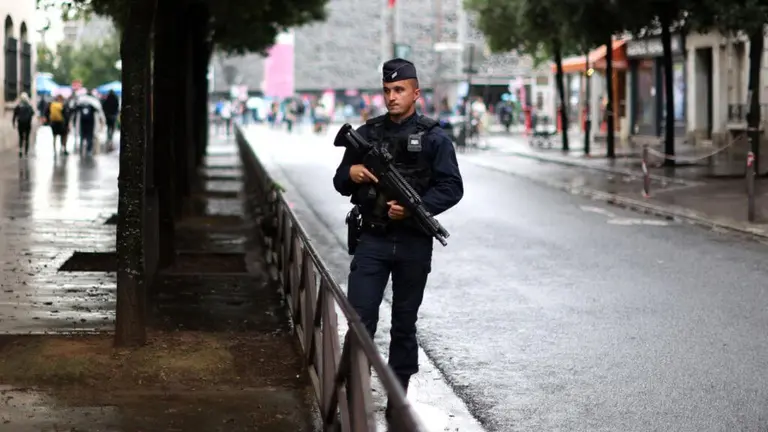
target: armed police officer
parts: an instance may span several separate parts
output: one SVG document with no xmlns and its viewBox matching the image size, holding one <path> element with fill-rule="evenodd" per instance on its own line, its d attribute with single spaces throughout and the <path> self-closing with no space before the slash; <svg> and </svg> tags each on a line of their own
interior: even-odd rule
<svg viewBox="0 0 768 432">
<path fill-rule="evenodd" d="M 351 238 L 350 253 L 354 253 L 348 281 L 348 298 L 372 337 L 376 331 L 383 294 L 391 273 L 392 277 L 392 315 L 389 363 L 406 392 L 410 377 L 418 371 L 418 347 L 416 337 L 416 322 L 431 265 L 433 239 L 409 218 L 409 213 L 403 205 L 388 198 L 376 188 L 378 180 L 362 163 L 362 156 L 348 147 L 334 177 L 334 186 L 343 196 L 351 196 L 355 206 L 346 223 L 360 227 L 359 238 Z M 463 197 L 463 185 L 454 148 L 450 139 L 438 126 L 438 122 L 415 113 L 415 103 L 421 97 L 415 66 L 411 62 L 401 59 L 393 59 L 383 64 L 383 92 L 389 113 L 369 120 L 357 130 L 369 143 L 386 148 L 393 157 L 394 165 L 421 197 L 426 209 L 435 216 L 455 206 Z M 355 218 L 359 214 L 359 225 Z"/>
</svg>

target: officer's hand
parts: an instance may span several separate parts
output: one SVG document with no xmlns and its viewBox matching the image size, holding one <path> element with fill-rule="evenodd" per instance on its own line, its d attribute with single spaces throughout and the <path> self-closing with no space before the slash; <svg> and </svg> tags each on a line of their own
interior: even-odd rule
<svg viewBox="0 0 768 432">
<path fill-rule="evenodd" d="M 386 203 L 390 206 L 388 213 L 389 218 L 395 220 L 399 220 L 403 219 L 408 216 L 408 210 L 398 204 L 397 201 L 393 200 Z"/>
<path fill-rule="evenodd" d="M 371 182 L 378 183 L 378 180 L 363 164 L 351 165 L 349 174 L 352 181 L 359 184 L 364 183 Z"/>
</svg>

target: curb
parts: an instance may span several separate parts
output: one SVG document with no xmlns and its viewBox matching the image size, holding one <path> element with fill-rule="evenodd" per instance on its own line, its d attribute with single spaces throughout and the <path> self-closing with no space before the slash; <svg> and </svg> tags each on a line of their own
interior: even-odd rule
<svg viewBox="0 0 768 432">
<path fill-rule="evenodd" d="M 749 236 L 757 240 L 768 240 L 768 232 L 759 229 L 742 226 L 731 222 L 712 219 L 694 211 L 680 207 L 654 204 L 590 188 L 572 186 L 566 183 L 545 180 L 531 176 L 509 171 L 480 161 L 470 161 L 470 163 L 549 187 L 567 192 L 573 195 L 583 195 L 622 208 L 671 220 L 685 221 L 697 225 L 707 227 L 714 230 L 719 230 Z"/>
<path fill-rule="evenodd" d="M 525 158 L 542 162 L 558 164 L 583 169 L 607 173 L 617 175 L 625 175 L 642 179 L 643 175 L 642 171 L 637 171 L 614 169 L 604 167 L 588 165 L 583 163 L 555 158 L 551 158 L 535 154 L 522 152 L 515 150 L 504 150 L 498 147 L 492 147 L 492 148 L 505 154 L 513 156 Z M 654 180 L 662 182 L 672 183 L 689 186 L 696 186 L 705 183 L 699 182 L 652 174 L 648 176 Z"/>
</svg>

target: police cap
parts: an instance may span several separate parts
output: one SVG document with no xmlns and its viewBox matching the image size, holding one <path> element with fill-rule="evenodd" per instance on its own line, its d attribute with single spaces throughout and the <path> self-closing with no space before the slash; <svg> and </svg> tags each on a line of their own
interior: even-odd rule
<svg viewBox="0 0 768 432">
<path fill-rule="evenodd" d="M 417 79 L 416 68 L 412 62 L 399 58 L 395 58 L 384 63 L 382 69 L 384 82 L 393 82 L 410 79 Z"/>
</svg>

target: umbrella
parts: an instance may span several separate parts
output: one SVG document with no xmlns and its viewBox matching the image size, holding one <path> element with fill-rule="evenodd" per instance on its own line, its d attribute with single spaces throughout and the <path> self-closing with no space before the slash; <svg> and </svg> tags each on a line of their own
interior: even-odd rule
<svg viewBox="0 0 768 432">
<path fill-rule="evenodd" d="M 103 94 L 113 90 L 119 96 L 122 92 L 122 83 L 119 81 L 114 81 L 102 85 L 97 88 L 98 92 Z"/>
<path fill-rule="evenodd" d="M 35 78 L 35 87 L 38 94 L 51 94 L 60 87 L 51 77 L 46 75 L 38 74 Z"/>
</svg>

